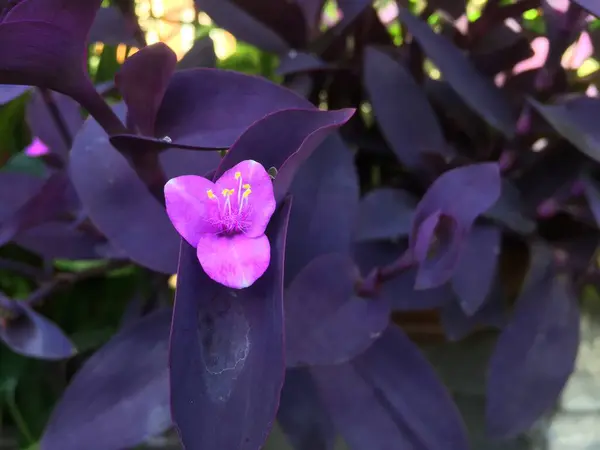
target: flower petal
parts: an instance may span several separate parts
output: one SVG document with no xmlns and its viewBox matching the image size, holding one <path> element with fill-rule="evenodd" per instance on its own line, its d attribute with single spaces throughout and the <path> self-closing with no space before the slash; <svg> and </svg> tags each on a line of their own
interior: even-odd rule
<svg viewBox="0 0 600 450">
<path fill-rule="evenodd" d="M 224 188 L 235 190 L 235 194 L 231 197 L 233 208 L 239 208 L 238 197 L 238 191 L 240 187 L 247 184 L 250 185 L 249 191 L 251 192 L 248 198 L 250 228 L 245 231 L 245 235 L 251 238 L 255 238 L 264 234 L 268 223 L 272 215 L 275 210 L 276 204 L 274 196 L 273 183 L 269 175 L 263 166 L 259 163 L 253 160 L 246 160 L 239 163 L 232 168 L 226 171 L 216 182 L 218 193 Z M 236 179 L 235 174 L 239 172 L 240 178 Z M 242 195 L 246 189 L 242 187 L 241 190 Z"/>
<path fill-rule="evenodd" d="M 197 257 L 203 269 L 210 278 L 228 287 L 239 289 L 247 288 L 263 275 L 270 263 L 270 245 L 266 234 L 256 238 L 249 238 L 242 234 L 231 236 L 205 234 L 200 237 L 197 247 Z"/>
<path fill-rule="evenodd" d="M 164 189 L 167 213 L 174 227 L 189 244 L 196 247 L 202 234 L 219 232 L 217 228 L 210 220 L 219 218 L 218 204 L 208 197 L 207 191 L 215 189 L 215 185 L 210 181 L 202 177 L 193 175 L 187 175 L 170 179 L 166 184 Z"/>
</svg>

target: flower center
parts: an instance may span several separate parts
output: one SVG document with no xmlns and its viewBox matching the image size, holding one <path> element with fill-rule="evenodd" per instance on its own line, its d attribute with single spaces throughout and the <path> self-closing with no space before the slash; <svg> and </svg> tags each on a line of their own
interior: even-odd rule
<svg viewBox="0 0 600 450">
<path fill-rule="evenodd" d="M 210 188 L 207 192 L 207 197 L 218 204 L 219 217 L 212 220 L 219 228 L 221 234 L 232 234 L 243 233 L 250 227 L 251 223 L 249 219 L 251 210 L 248 199 L 252 192 L 250 184 L 243 182 L 241 172 L 235 172 L 235 179 L 238 180 L 238 185 L 234 188 L 224 188 L 221 192 L 220 199 Z"/>
</svg>

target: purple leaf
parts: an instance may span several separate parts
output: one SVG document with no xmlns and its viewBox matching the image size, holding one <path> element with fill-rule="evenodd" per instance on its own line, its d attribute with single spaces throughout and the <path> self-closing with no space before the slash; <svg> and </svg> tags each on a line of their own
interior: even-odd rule
<svg viewBox="0 0 600 450">
<path fill-rule="evenodd" d="M 340 364 L 349 361 L 364 351 L 378 338 L 389 322 L 389 304 L 384 298 L 366 299 L 358 297 L 355 292 L 355 287 L 359 274 L 355 265 L 347 255 L 338 253 L 320 256 L 305 267 L 286 290 L 285 295 L 286 339 L 286 362 L 288 366 Z"/>
<path fill-rule="evenodd" d="M 130 25 L 121 12 L 117 7 L 104 7 L 99 9 L 92 24 L 88 38 L 89 43 L 101 42 L 110 46 L 117 46 L 120 44 L 125 44 L 132 47 L 138 45 L 135 35 L 135 31 Z"/>
<path fill-rule="evenodd" d="M 391 326 L 374 345 L 351 364 L 316 367 L 311 369 L 323 398 L 330 412 L 332 419 L 351 448 L 377 450 L 386 450 L 392 448 L 467 450 L 469 446 L 466 432 L 459 413 L 450 396 L 427 361 L 417 348 L 400 329 Z"/>
<path fill-rule="evenodd" d="M 298 4 L 302 11 L 305 23 L 307 24 L 307 29 L 309 37 L 310 36 L 319 32 L 318 28 L 321 22 L 322 13 L 326 0 L 298 0 L 296 3 Z"/>
<path fill-rule="evenodd" d="M 58 219 L 65 214 L 69 212 L 70 206 L 69 198 L 72 193 L 72 188 L 65 172 L 54 172 L 44 183 L 38 192 L 32 196 L 16 211 L 0 225 L 0 246 L 9 241 L 18 233 L 42 224 L 48 221 Z"/>
<path fill-rule="evenodd" d="M 63 157 L 67 156 L 73 138 L 82 125 L 83 121 L 79 104 L 69 97 L 58 93 L 48 91 L 48 100 L 53 102 L 65 126 L 64 132 L 68 133 L 71 141 L 66 141 L 63 133 L 55 121 L 50 109 L 51 107 L 44 99 L 44 94 L 39 90 L 38 90 L 31 96 L 26 113 L 27 121 L 31 131 L 32 135 L 40 139 L 53 152 Z"/>
<path fill-rule="evenodd" d="M 76 349 L 58 326 L 33 310 L 23 302 L 9 300 L 0 294 L 0 307 L 13 310 L 19 315 L 14 319 L 8 319 L 4 323 L 0 322 L 0 339 L 14 352 L 30 357 L 49 360 L 59 360 L 69 358 L 76 353 Z"/>
<path fill-rule="evenodd" d="M 46 259 L 74 259 L 79 260 L 96 259 L 100 256 L 97 250 L 97 246 L 105 242 L 103 240 L 83 231 L 74 228 L 74 224 L 70 224 L 61 222 L 48 222 L 20 233 L 13 239 L 16 244 Z"/>
<path fill-rule="evenodd" d="M 291 109 L 274 112 L 258 121 L 244 132 L 227 153 L 218 168 L 215 176 L 219 176 L 238 163 L 247 159 L 253 159 L 260 163 L 266 168 L 274 167 L 279 171 L 274 183 L 277 201 L 281 200 L 289 187 L 298 168 L 312 153 L 328 134 L 348 121 L 354 112 L 353 108 L 333 111 L 324 111 L 312 109 Z"/>
<path fill-rule="evenodd" d="M 422 47 L 426 54 L 440 70 L 444 78 L 469 106 L 486 120 L 492 126 L 509 138 L 514 135 L 516 118 L 505 96 L 494 85 L 492 81 L 487 79 L 477 72 L 465 55 L 460 50 L 444 37 L 436 34 L 427 23 L 420 20 L 402 7 L 400 13 L 400 18 L 409 31 Z"/>
<path fill-rule="evenodd" d="M 0 85 L 0 105 L 3 105 L 11 101 L 27 92 L 31 90 L 31 86 L 21 85 Z"/>
<path fill-rule="evenodd" d="M 535 231 L 536 223 L 530 218 L 525 215 L 525 208 L 523 204 L 521 193 L 516 186 L 508 180 L 502 179 L 501 192 L 500 196 L 493 206 L 482 215 L 505 226 L 515 232 L 522 234 L 529 234 Z"/>
<path fill-rule="evenodd" d="M 467 238 L 462 250 L 454 273 L 452 277 L 452 287 L 457 295 L 459 304 L 467 315 L 472 315 L 477 312 L 484 302 L 488 295 L 495 278 L 500 251 L 501 230 L 494 226 L 482 226 L 474 227 Z"/>
<path fill-rule="evenodd" d="M 330 69 L 334 67 L 326 63 L 313 54 L 302 52 L 298 52 L 295 50 L 290 50 L 287 54 L 280 57 L 280 62 L 276 71 L 278 75 L 282 76 L 297 73 Z"/>
<path fill-rule="evenodd" d="M 178 146 L 213 148 L 229 148 L 250 125 L 272 112 L 292 108 L 301 108 L 316 109 L 311 103 L 289 90 L 261 78 L 230 71 L 211 69 L 192 69 L 177 71 L 172 76 L 156 119 L 154 138 L 128 135 L 111 136 L 111 142 L 118 147 L 137 142 L 146 146 L 148 142 L 163 148 Z"/>
<path fill-rule="evenodd" d="M 283 303 L 283 265 L 286 229 L 292 201 L 288 198 L 274 216 L 267 230 L 271 243 L 271 263 L 266 273 L 249 288 L 241 290 L 231 290 L 209 279 L 198 263 L 195 249 L 182 241 L 171 339 L 170 362 L 171 396 L 173 416 L 183 445 L 188 448 L 201 448 L 255 450 L 263 445 L 274 421 L 284 380 Z"/>
<path fill-rule="evenodd" d="M 89 96 L 92 86 L 85 70 L 86 39 L 97 11 L 102 0 L 23 0 L 19 2 L 13 2 L 0 13 L 0 77 L 1 83 L 29 85 L 44 87 L 78 98 Z"/>
<path fill-rule="evenodd" d="M 330 418 L 325 410 L 316 388 L 314 381 L 308 369 L 302 368 L 295 368 L 286 370 L 285 381 L 281 394 L 281 400 L 277 415 L 278 422 L 295 450 L 333 450 L 336 434 Z"/>
<path fill-rule="evenodd" d="M 70 156 L 70 173 L 73 184 L 92 222 L 108 239 L 114 245 L 120 248 L 135 262 L 156 271 L 171 274 L 176 272 L 179 239 L 167 216 L 164 207 L 153 197 L 125 158 L 111 146 L 107 136 L 94 120 L 90 118 L 85 123 L 76 138 Z"/>
<path fill-rule="evenodd" d="M 141 134 L 150 136 L 154 134 L 156 116 L 161 104 L 171 76 L 174 71 L 177 60 L 176 54 L 164 43 L 160 42 L 144 48 L 126 60 L 115 77 L 115 83 L 127 107 L 127 124 L 131 127 L 135 127 Z"/>
<path fill-rule="evenodd" d="M 285 276 L 286 287 L 300 271 L 316 257 L 329 253 L 339 252 L 346 253 L 350 251 L 352 229 L 350 225 L 356 221 L 359 198 L 359 184 L 352 152 L 344 143 L 337 132 L 326 139 L 299 169 L 290 190 L 294 200 L 288 233 Z M 281 186 L 276 177 L 276 188 Z M 283 168 L 278 176 L 283 176 Z"/>
<path fill-rule="evenodd" d="M 577 149 L 596 161 L 600 161 L 600 134 L 598 134 L 595 118 L 600 112 L 600 99 L 583 96 L 581 96 L 552 105 L 544 105 L 532 99 L 528 99 L 535 108 L 557 132 L 577 148 Z"/>
<path fill-rule="evenodd" d="M 306 40 L 306 25 L 300 7 L 294 2 L 289 2 L 282 0 L 276 0 L 266 3 L 262 0 L 194 0 L 197 8 L 207 13 L 216 24 L 232 33 L 238 39 L 249 43 L 265 51 L 278 54 L 282 54 L 291 48 L 299 48 L 304 47 Z"/>
<path fill-rule="evenodd" d="M 420 202 L 415 213 L 410 239 L 410 248 L 419 267 L 415 287 L 419 289 L 427 289 L 442 285 L 452 277 L 465 241 L 476 218 L 492 206 L 500 196 L 501 182 L 498 164 L 494 163 L 480 163 L 449 170 L 440 176 L 430 187 Z M 434 238 L 438 247 L 434 256 L 430 257 L 428 253 Z"/>
<path fill-rule="evenodd" d="M 211 68 L 215 67 L 217 59 L 215 53 L 213 40 L 209 37 L 206 37 L 195 40 L 195 41 L 192 47 L 177 64 L 176 70 L 182 70 L 198 68 L 202 67 Z"/>
<path fill-rule="evenodd" d="M 590 209 L 598 227 L 600 227 L 600 190 L 597 184 L 593 179 L 589 177 L 585 177 L 582 181 L 583 182 L 584 192 Z"/>
<path fill-rule="evenodd" d="M 426 153 L 430 153 L 449 156 L 449 151 L 435 114 L 424 93 L 406 69 L 399 63 L 383 52 L 369 47 L 366 51 L 363 77 L 366 88 L 373 106 L 373 110 L 384 136 L 400 161 L 410 168 L 418 168 L 423 165 L 422 156 Z M 410 104 L 410 108 L 405 107 Z"/>
<path fill-rule="evenodd" d="M 155 312 L 124 328 L 86 362 L 72 380 L 51 415 L 40 444 L 41 450 L 78 450 L 82 448 L 97 450 L 131 448 L 149 438 L 165 431 L 171 426 L 168 385 L 168 343 L 172 309 L 168 308 Z"/>
<path fill-rule="evenodd" d="M 436 9 L 436 10 L 440 10 L 450 15 L 450 18 L 457 19 L 463 15 L 466 11 L 466 0 L 429 0 L 427 5 Z"/>
<path fill-rule="evenodd" d="M 186 175 L 196 175 L 203 176 L 210 171 L 217 168 L 221 161 L 221 157 L 218 152 L 202 152 L 174 148 L 163 151 L 159 155 L 160 163 L 165 173 L 166 178 L 169 179 L 179 176 Z"/>
<path fill-rule="evenodd" d="M 13 215 L 29 201 L 33 197 L 40 193 L 46 181 L 42 178 L 22 173 L 12 172 L 0 172 L 0 223 L 2 223 Z"/>
<path fill-rule="evenodd" d="M 517 301 L 513 317 L 498 340 L 490 361 L 487 384 L 487 401 L 486 418 L 489 433 L 496 437 L 511 437 L 529 429 L 539 417 L 553 406 L 574 368 L 579 342 L 579 309 L 570 281 L 566 276 L 557 273 L 551 261 L 552 256 L 548 250 L 539 252 L 535 247 L 532 252 L 529 279 Z"/>
<path fill-rule="evenodd" d="M 572 0 L 572 1 L 591 13 L 592 14 L 597 17 L 600 17 L 600 4 L 599 4 L 594 0 Z"/>
<path fill-rule="evenodd" d="M 357 228 L 354 236 L 356 241 L 363 241 L 393 239 L 405 237 L 410 233 L 413 217 L 417 202 L 414 196 L 402 190 L 387 188 L 381 188 L 368 192 L 361 200 Z"/>
</svg>

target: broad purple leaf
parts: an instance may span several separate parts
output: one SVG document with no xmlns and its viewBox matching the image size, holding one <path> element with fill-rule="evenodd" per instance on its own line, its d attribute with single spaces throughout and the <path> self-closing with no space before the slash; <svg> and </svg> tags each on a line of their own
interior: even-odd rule
<svg viewBox="0 0 600 450">
<path fill-rule="evenodd" d="M 356 241 L 395 239 L 407 236 L 410 232 L 414 213 L 417 203 L 417 199 L 406 191 L 388 188 L 381 188 L 369 192 L 361 199 L 356 230 L 354 237 Z"/>
<path fill-rule="evenodd" d="M 9 241 L 18 233 L 42 224 L 48 221 L 58 219 L 69 211 L 72 189 L 67 174 L 63 172 L 55 172 L 44 182 L 39 191 L 32 196 L 16 211 L 9 217 L 0 224 L 0 246 Z"/>
<path fill-rule="evenodd" d="M 465 55 L 460 50 L 444 37 L 436 34 L 427 23 L 420 20 L 403 7 L 400 12 L 400 18 L 404 24 L 422 47 L 424 51 L 439 69 L 444 78 L 469 106 L 485 119 L 488 123 L 509 138 L 514 135 L 516 118 L 505 95 L 494 86 L 493 82 L 477 72 Z"/>
<path fill-rule="evenodd" d="M 262 0 L 194 0 L 197 8 L 207 13 L 217 25 L 229 31 L 240 40 L 247 42 L 267 52 L 282 54 L 291 48 L 299 48 L 304 46 L 306 42 L 306 26 L 301 10 L 295 2 L 289 2 L 282 0 L 276 0 L 266 3 Z"/>
<path fill-rule="evenodd" d="M 22 173 L 10 172 L 0 172 L 0 223 L 2 223 L 16 213 L 22 207 L 34 196 L 38 194 L 42 189 L 46 181 L 42 178 Z"/>
<path fill-rule="evenodd" d="M 313 54 L 302 52 L 298 52 L 295 50 L 290 50 L 287 54 L 281 57 L 279 65 L 276 71 L 281 76 L 302 72 L 306 72 L 329 69 L 334 67 L 331 65 L 326 63 Z"/>
<path fill-rule="evenodd" d="M 174 148 L 163 151 L 159 155 L 160 163 L 165 173 L 166 178 L 169 179 L 179 176 L 186 175 L 194 175 L 205 176 L 208 172 L 217 168 L 221 161 L 221 157 L 219 152 L 201 152 L 197 151 Z"/>
<path fill-rule="evenodd" d="M 176 70 L 181 70 L 198 68 L 202 67 L 211 68 L 215 67 L 217 59 L 215 53 L 213 40 L 209 37 L 205 37 L 196 40 L 191 48 L 176 65 Z"/>
<path fill-rule="evenodd" d="M 292 108 L 316 109 L 311 103 L 289 90 L 261 78 L 230 71 L 211 69 L 193 69 L 177 71 L 172 76 L 156 119 L 154 137 L 123 135 L 111 136 L 111 141 L 119 148 L 124 144 L 135 142 L 150 142 L 163 148 L 171 147 L 176 145 L 192 147 L 217 148 L 229 148 L 250 125 L 272 112 Z"/>
<path fill-rule="evenodd" d="M 281 394 L 281 399 L 277 417 L 279 424 L 288 438 L 294 450 L 333 450 L 336 433 L 330 418 L 325 410 L 311 375 L 307 368 L 295 368 L 286 370 L 285 381 Z"/>
<path fill-rule="evenodd" d="M 58 326 L 35 311 L 24 303 L 7 299 L 0 294 L 0 305 L 4 308 L 8 307 L 17 311 L 19 316 L 15 319 L 9 319 L 4 323 L 0 323 L 0 338 L 12 351 L 30 357 L 49 360 L 59 360 L 69 358 L 75 354 L 76 350 L 71 342 Z"/>
<path fill-rule="evenodd" d="M 419 289 L 427 289 L 442 285 L 451 278 L 456 268 L 462 248 L 476 218 L 490 208 L 499 199 L 501 188 L 501 181 L 498 164 L 494 163 L 479 163 L 452 169 L 441 175 L 430 187 L 420 202 L 415 213 L 410 239 L 410 248 L 419 267 L 415 287 Z M 427 254 L 434 239 L 438 247 L 435 254 L 432 258 Z"/>
<path fill-rule="evenodd" d="M 17 234 L 13 241 L 18 245 L 46 259 L 74 259 L 78 260 L 97 259 L 100 255 L 97 251 L 97 247 L 106 241 L 81 230 L 75 229 L 75 225 L 63 222 L 48 222 Z"/>
<path fill-rule="evenodd" d="M 595 118 L 600 112 L 600 99 L 583 96 L 574 98 L 552 105 L 544 105 L 532 99 L 528 100 L 535 108 L 559 134 L 571 143 L 579 150 L 596 161 L 600 161 L 600 136 Z"/>
<path fill-rule="evenodd" d="M 139 45 L 135 37 L 135 31 L 127 21 L 121 11 L 116 7 L 104 7 L 99 9 L 92 24 L 88 38 L 88 43 L 100 42 L 110 46 L 116 46 L 120 44 L 125 44 L 129 46 L 134 46 Z"/>
<path fill-rule="evenodd" d="M 176 272 L 179 246 L 179 237 L 169 220 L 163 206 L 153 197 L 124 156 L 112 147 L 107 136 L 95 121 L 90 118 L 85 123 L 76 138 L 70 156 L 70 173 L 72 181 L 84 207 L 95 226 L 106 235 L 110 242 L 124 251 L 135 262 L 156 271 L 172 274 Z"/>
<path fill-rule="evenodd" d="M 168 343 L 172 309 L 157 311 L 124 328 L 90 358 L 85 363 L 72 380 L 52 413 L 40 443 L 41 450 L 53 450 L 57 448 L 65 450 L 78 450 L 82 448 L 97 450 L 132 448 L 147 439 L 163 432 L 171 426 L 168 385 Z"/>
<path fill-rule="evenodd" d="M 590 177 L 586 177 L 582 180 L 584 188 L 584 192 L 590 209 L 598 227 L 600 227 L 600 189 L 595 181 Z"/>
<path fill-rule="evenodd" d="M 600 5 L 597 1 L 593 0 L 572 0 L 572 1 L 591 13 L 592 14 L 597 17 L 600 17 Z"/>
<path fill-rule="evenodd" d="M 493 206 L 484 213 L 483 216 L 493 220 L 514 231 L 521 234 L 529 234 L 535 231 L 536 225 L 535 221 L 525 215 L 525 208 L 522 199 L 521 193 L 516 186 L 506 179 L 502 179 L 501 192 L 500 196 Z"/>
<path fill-rule="evenodd" d="M 218 168 L 215 177 L 219 177 L 227 170 L 243 160 L 252 159 L 260 163 L 266 168 L 275 167 L 278 171 L 275 183 L 276 198 L 280 200 L 288 189 L 295 174 L 301 163 L 307 159 L 328 134 L 348 121 L 354 112 L 353 108 L 331 111 L 324 111 L 312 109 L 289 109 L 274 112 L 266 116 L 245 131 L 226 154 Z"/>
<path fill-rule="evenodd" d="M 31 85 L 49 88 L 78 98 L 88 95 L 91 84 L 86 74 L 84 62 L 87 36 L 102 0 L 24 0 L 11 7 L 7 5 L 0 23 L 0 79 L 1 83 Z"/>
<path fill-rule="evenodd" d="M 457 408 L 433 369 L 417 348 L 401 330 L 391 326 L 378 341 L 352 363 L 344 365 L 316 367 L 311 369 L 323 398 L 331 414 L 332 419 L 351 448 L 361 449 L 382 450 L 393 448 L 467 450 L 469 446 L 466 431 Z"/>
<path fill-rule="evenodd" d="M 579 342 L 579 308 L 568 276 L 558 274 L 551 262 L 551 255 L 547 252 L 537 252 L 534 248 L 529 279 L 519 297 L 511 320 L 498 340 L 490 361 L 487 384 L 487 401 L 486 416 L 488 432 L 495 437 L 511 437 L 529 429 L 539 417 L 553 406 L 574 368 Z"/>
<path fill-rule="evenodd" d="M 186 448 L 201 448 L 255 450 L 263 445 L 270 431 L 276 414 L 285 372 L 283 324 L 283 265 L 286 234 L 291 202 L 289 197 L 274 215 L 267 231 L 271 244 L 272 258 L 267 272 L 250 287 L 242 290 L 231 290 L 211 280 L 203 271 L 198 263 L 195 249 L 182 240 L 170 349 L 170 371 L 172 412 L 181 440 Z"/>
<path fill-rule="evenodd" d="M 417 268 L 412 268 L 385 282 L 380 288 L 380 295 L 390 302 L 393 311 L 404 311 L 425 310 L 440 307 L 456 299 L 449 282 L 433 289 L 414 290 Z M 407 249 L 406 243 L 397 244 L 390 241 L 373 241 L 357 243 L 353 247 L 353 253 L 355 262 L 360 268 L 362 275 L 366 277 L 375 268 L 390 264 L 401 256 Z"/>
<path fill-rule="evenodd" d="M 359 205 L 359 184 L 352 152 L 344 143 L 340 136 L 336 133 L 326 139 L 299 169 L 290 190 L 294 200 L 288 233 L 286 256 L 285 282 L 287 286 L 300 271 L 315 258 L 324 254 L 336 252 L 348 253 L 350 249 L 352 228 L 350 224 L 355 223 Z M 276 177 L 276 187 L 281 187 L 278 182 Z M 284 175 L 283 170 L 277 177 Z"/>
<path fill-rule="evenodd" d="M 496 278 L 493 288 L 483 304 L 477 312 L 470 316 L 465 313 L 458 301 L 448 302 L 440 311 L 440 318 L 446 337 L 452 341 L 457 341 L 466 337 L 479 326 L 490 327 L 501 329 L 505 326 L 508 318 L 508 307 L 500 280 Z"/>
<path fill-rule="evenodd" d="M 0 85 L 0 105 L 5 104 L 13 100 L 18 97 L 31 90 L 31 86 L 17 85 Z"/>
<path fill-rule="evenodd" d="M 130 127 L 134 127 L 143 135 L 152 136 L 154 132 L 156 116 L 161 104 L 171 76 L 174 71 L 177 60 L 176 54 L 164 43 L 160 42 L 144 48 L 126 60 L 115 77 L 115 83 L 127 107 L 127 122 Z"/>
<path fill-rule="evenodd" d="M 418 168 L 423 165 L 422 156 L 427 153 L 443 155 L 449 155 L 449 151 L 435 114 L 424 93 L 406 69 L 399 63 L 383 52 L 369 47 L 366 51 L 363 78 L 370 99 L 373 106 L 373 110 L 384 136 L 400 161 L 410 168 Z"/>
<path fill-rule="evenodd" d="M 389 323 L 389 304 L 385 298 L 366 299 L 358 297 L 355 292 L 355 286 L 360 274 L 348 254 L 334 253 L 318 257 L 306 266 L 294 279 L 285 292 L 286 363 L 288 367 L 336 364 L 347 362 L 367 349 L 378 338 Z"/>
<path fill-rule="evenodd" d="M 70 143 L 66 138 L 56 122 L 54 117 L 51 112 L 51 106 L 44 99 L 44 94 L 38 89 L 31 97 L 27 107 L 26 116 L 32 135 L 40 139 L 53 152 L 65 158 L 71 145 L 73 139 L 79 129 L 83 125 L 83 120 L 79 104 L 69 97 L 55 92 L 48 91 L 49 101 L 53 102 L 64 125 L 64 130 L 70 138 Z"/>
<path fill-rule="evenodd" d="M 480 225 L 472 229 L 461 251 L 457 266 L 452 277 L 452 287 L 457 295 L 459 304 L 467 315 L 472 315 L 477 312 L 487 298 L 495 278 L 500 251 L 501 230 L 494 226 L 488 226 Z"/>
</svg>

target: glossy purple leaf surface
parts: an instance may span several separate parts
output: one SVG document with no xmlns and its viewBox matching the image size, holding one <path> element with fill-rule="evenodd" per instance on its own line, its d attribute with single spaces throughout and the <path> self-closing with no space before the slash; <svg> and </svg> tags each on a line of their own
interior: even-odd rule
<svg viewBox="0 0 600 450">
<path fill-rule="evenodd" d="M 182 442 L 186 448 L 257 449 L 264 444 L 274 421 L 284 380 L 283 291 L 283 266 L 286 234 L 291 202 L 289 197 L 272 218 L 266 233 L 271 243 L 271 261 L 266 273 L 250 287 L 242 290 L 231 290 L 211 280 L 201 269 L 194 248 L 182 241 L 170 349 L 171 400 L 173 417 Z"/>
<path fill-rule="evenodd" d="M 88 37 L 89 43 L 101 42 L 107 45 L 111 45 L 116 46 L 120 44 L 124 44 L 135 47 L 138 43 L 135 38 L 135 33 L 131 26 L 125 19 L 122 13 L 117 7 L 112 6 L 110 7 L 104 7 L 99 9 L 92 24 Z"/>
<path fill-rule="evenodd" d="M 13 100 L 18 97 L 31 90 L 31 86 L 15 85 L 0 85 L 0 105 L 5 104 Z"/>
<path fill-rule="evenodd" d="M 40 443 L 41 450 L 52 450 L 59 448 L 66 450 L 82 449 L 99 450 L 128 448 L 138 445 L 146 439 L 162 433 L 171 426 L 168 385 L 168 343 L 172 309 L 162 309 L 136 321 L 124 328 L 90 358 L 86 362 L 71 381 L 64 394 L 52 413 Z"/>
<path fill-rule="evenodd" d="M 386 298 L 377 298 L 373 299 L 361 298 L 355 293 L 358 271 L 351 258 L 346 254 L 335 253 L 318 257 L 306 266 L 295 278 L 285 292 L 286 342 L 286 362 L 288 367 L 339 364 L 349 361 L 367 349 L 381 334 L 389 322 L 389 303 Z"/>
<path fill-rule="evenodd" d="M 465 450 L 469 448 L 468 438 L 459 413 L 450 396 L 427 361 L 414 344 L 399 329 L 392 327 L 366 352 L 350 364 L 316 367 L 311 369 L 334 422 L 351 448 L 389 449 L 392 442 L 399 448 L 418 448 L 429 449 L 439 448 Z"/>
<path fill-rule="evenodd" d="M 49 360 L 60 360 L 72 357 L 76 352 L 74 345 L 57 325 L 32 309 L 27 305 L 21 302 L 9 300 L 0 294 L 0 308 L 12 307 L 18 312 L 19 317 L 7 320 L 0 325 L 0 340 L 15 352 L 28 357 Z"/>
<path fill-rule="evenodd" d="M 489 433 L 494 436 L 507 438 L 529 429 L 540 415 L 553 407 L 573 370 L 578 349 L 580 318 L 578 304 L 568 277 L 557 272 L 550 260 L 548 252 L 533 250 L 528 281 L 518 299 L 513 316 L 498 340 L 488 368 L 486 420 Z"/>
</svg>

